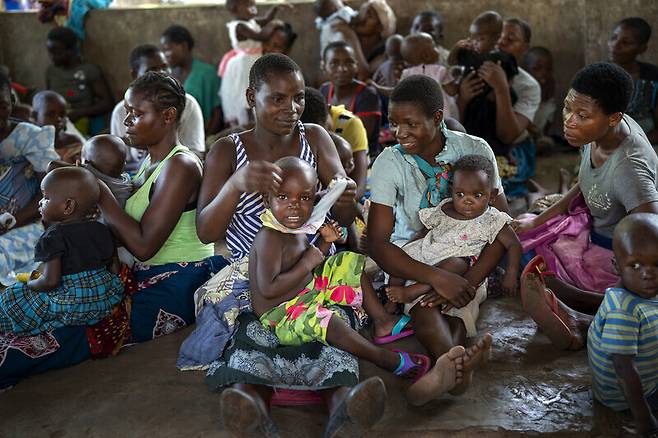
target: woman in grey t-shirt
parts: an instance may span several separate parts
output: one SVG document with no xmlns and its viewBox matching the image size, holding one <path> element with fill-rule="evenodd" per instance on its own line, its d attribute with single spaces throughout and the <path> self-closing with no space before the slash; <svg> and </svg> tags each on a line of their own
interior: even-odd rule
<svg viewBox="0 0 658 438">
<path fill-rule="evenodd" d="M 557 346 L 566 349 L 583 349 L 592 316 L 601 304 L 605 289 L 616 284 L 619 279 L 614 264 L 611 242 L 614 227 L 626 215 L 638 212 L 658 213 L 658 192 L 657 188 L 658 158 L 641 128 L 624 112 L 632 93 L 632 80 L 624 70 L 612 63 L 595 63 L 585 67 L 576 74 L 564 102 L 563 117 L 565 138 L 572 146 L 584 148 L 578 183 L 557 203 L 543 213 L 527 221 L 514 223 L 526 251 L 532 248 L 537 255 L 527 266 L 521 281 L 523 303 L 526 310 Z M 546 276 L 544 270 L 555 271 L 552 276 Z"/>
</svg>

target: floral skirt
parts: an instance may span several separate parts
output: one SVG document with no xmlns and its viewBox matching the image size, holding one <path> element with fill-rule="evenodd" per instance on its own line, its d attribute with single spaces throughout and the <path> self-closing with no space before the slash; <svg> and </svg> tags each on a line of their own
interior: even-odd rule
<svg viewBox="0 0 658 438">
<path fill-rule="evenodd" d="M 241 383 L 268 386 L 273 388 L 303 390 L 319 390 L 344 386 L 355 386 L 359 380 L 358 358 L 344 351 L 315 341 L 297 346 L 283 346 L 275 334 L 263 325 L 253 312 L 244 312 L 237 317 L 237 330 L 229 342 L 220 359 L 211 364 L 205 381 L 211 389 L 217 389 L 237 383 Z M 350 307 L 340 307 L 336 310 L 343 320 L 349 321 L 352 328 L 357 329 L 357 321 Z"/>
<path fill-rule="evenodd" d="M 326 339 L 326 334 L 329 321 L 334 314 L 339 315 L 338 306 L 344 306 L 354 308 L 361 307 L 363 300 L 360 281 L 365 261 L 365 255 L 348 252 L 342 252 L 327 258 L 324 263 L 316 268 L 313 273 L 313 277 L 307 286 L 292 300 L 285 302 L 263 314 L 260 319 L 263 325 L 273 330 L 282 345 L 297 345 L 317 341 L 327 344 Z"/>
</svg>

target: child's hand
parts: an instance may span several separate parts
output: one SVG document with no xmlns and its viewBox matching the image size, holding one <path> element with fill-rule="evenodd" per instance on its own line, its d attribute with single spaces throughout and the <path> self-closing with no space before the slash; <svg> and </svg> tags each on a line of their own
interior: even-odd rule
<svg viewBox="0 0 658 438">
<path fill-rule="evenodd" d="M 321 226 L 319 230 L 320 234 L 324 241 L 328 243 L 332 243 L 336 241 L 342 237 L 342 235 L 340 227 L 336 221 L 331 221 Z"/>
<path fill-rule="evenodd" d="M 458 49 L 461 49 L 474 50 L 472 40 L 468 38 L 457 41 L 454 47 Z"/>
<path fill-rule="evenodd" d="M 302 254 L 302 259 L 309 271 L 311 271 L 316 267 L 323 263 L 324 259 L 324 256 L 321 250 L 316 247 L 312 245 Z"/>
<path fill-rule="evenodd" d="M 501 289 L 505 296 L 516 296 L 518 289 L 518 284 L 517 273 L 508 270 L 505 274 L 502 280 L 501 285 Z"/>
</svg>

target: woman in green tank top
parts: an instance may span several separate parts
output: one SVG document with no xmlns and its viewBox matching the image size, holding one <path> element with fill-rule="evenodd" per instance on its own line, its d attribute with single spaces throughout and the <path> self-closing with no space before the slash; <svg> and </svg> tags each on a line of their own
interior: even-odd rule
<svg viewBox="0 0 658 438">
<path fill-rule="evenodd" d="M 127 118 L 123 121 L 127 128 L 125 140 L 129 146 L 147 150 L 149 154 L 133 180 L 135 191 L 127 201 L 124 212 L 107 188 L 103 187 L 99 206 L 104 217 L 120 241 L 136 260 L 133 269 L 137 290 L 132 297 L 131 323 L 132 341 L 140 342 L 170 333 L 194 321 L 193 294 L 211 275 L 227 263 L 220 257 L 214 257 L 214 244 L 203 244 L 197 237 L 195 221 L 197 196 L 201 182 L 202 166 L 198 159 L 187 147 L 178 145 L 177 126 L 185 105 L 185 93 L 178 81 L 163 73 L 150 72 L 131 83 L 125 95 Z"/>
</svg>

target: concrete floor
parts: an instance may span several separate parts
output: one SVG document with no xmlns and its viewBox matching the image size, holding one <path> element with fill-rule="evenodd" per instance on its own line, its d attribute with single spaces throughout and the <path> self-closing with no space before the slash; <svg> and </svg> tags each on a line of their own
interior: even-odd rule
<svg viewBox="0 0 658 438">
<path fill-rule="evenodd" d="M 403 392 L 407 383 L 391 376 L 368 363 L 362 363 L 362 377 L 379 374 L 385 380 L 389 394 L 385 416 L 370 435 L 453 437 L 506 437 L 544 434 L 557 437 L 612 437 L 625 435 L 631 423 L 628 418 L 619 416 L 591 402 L 588 390 L 590 378 L 585 352 L 561 352 L 554 349 L 545 336 L 537 332 L 532 321 L 525 317 L 516 298 L 489 299 L 483 306 L 478 329 L 491 332 L 495 339 L 492 359 L 487 368 L 476 373 L 473 386 L 461 397 L 446 396 L 421 408 L 412 408 L 405 403 Z M 72 368 L 54 371 L 30 378 L 0 396 L 0 437 L 166 437 L 227 436 L 219 418 L 219 396 L 205 388 L 203 372 L 179 372 L 174 365 L 180 343 L 190 333 L 189 329 L 145 344 L 127 348 L 114 358 L 84 363 Z M 284 437 L 321 437 L 327 414 L 321 405 L 302 408 L 274 408 L 272 415 Z M 398 342 L 397 347 L 421 352 L 421 347 L 414 338 Z"/>
<path fill-rule="evenodd" d="M 472 387 L 461 397 L 446 396 L 421 408 L 407 406 L 403 396 L 407 383 L 397 379 L 368 363 L 362 363 L 362 377 L 379 374 L 385 380 L 389 395 L 384 418 L 369 436 L 424 437 L 508 437 L 546 435 L 556 437 L 609 437 L 628 436 L 632 429 L 630 418 L 618 415 L 592 402 L 589 393 L 590 377 L 585 352 L 560 352 L 553 348 L 547 339 L 523 313 L 516 298 L 499 298 L 484 302 L 478 326 L 481 331 L 490 331 L 494 337 L 493 357 L 487 368 L 476 373 Z M 178 333 L 144 344 L 125 349 L 115 358 L 87 362 L 72 368 L 54 371 L 27 379 L 9 391 L 0 394 L 0 438 L 27 437 L 168 437 L 227 436 L 219 417 L 219 396 L 205 388 L 203 372 L 179 372 L 174 366 L 180 343 L 191 332 L 189 328 Z M 321 405 L 302 408 L 273 408 L 272 415 L 284 437 L 321 437 L 326 420 L 326 411 Z M 537 180 L 548 188 L 557 189 L 557 168 L 573 166 L 580 159 L 576 153 L 565 153 L 538 159 Z M 397 343 L 395 347 L 416 351 L 423 351 L 416 339 L 410 338 Z"/>
</svg>

